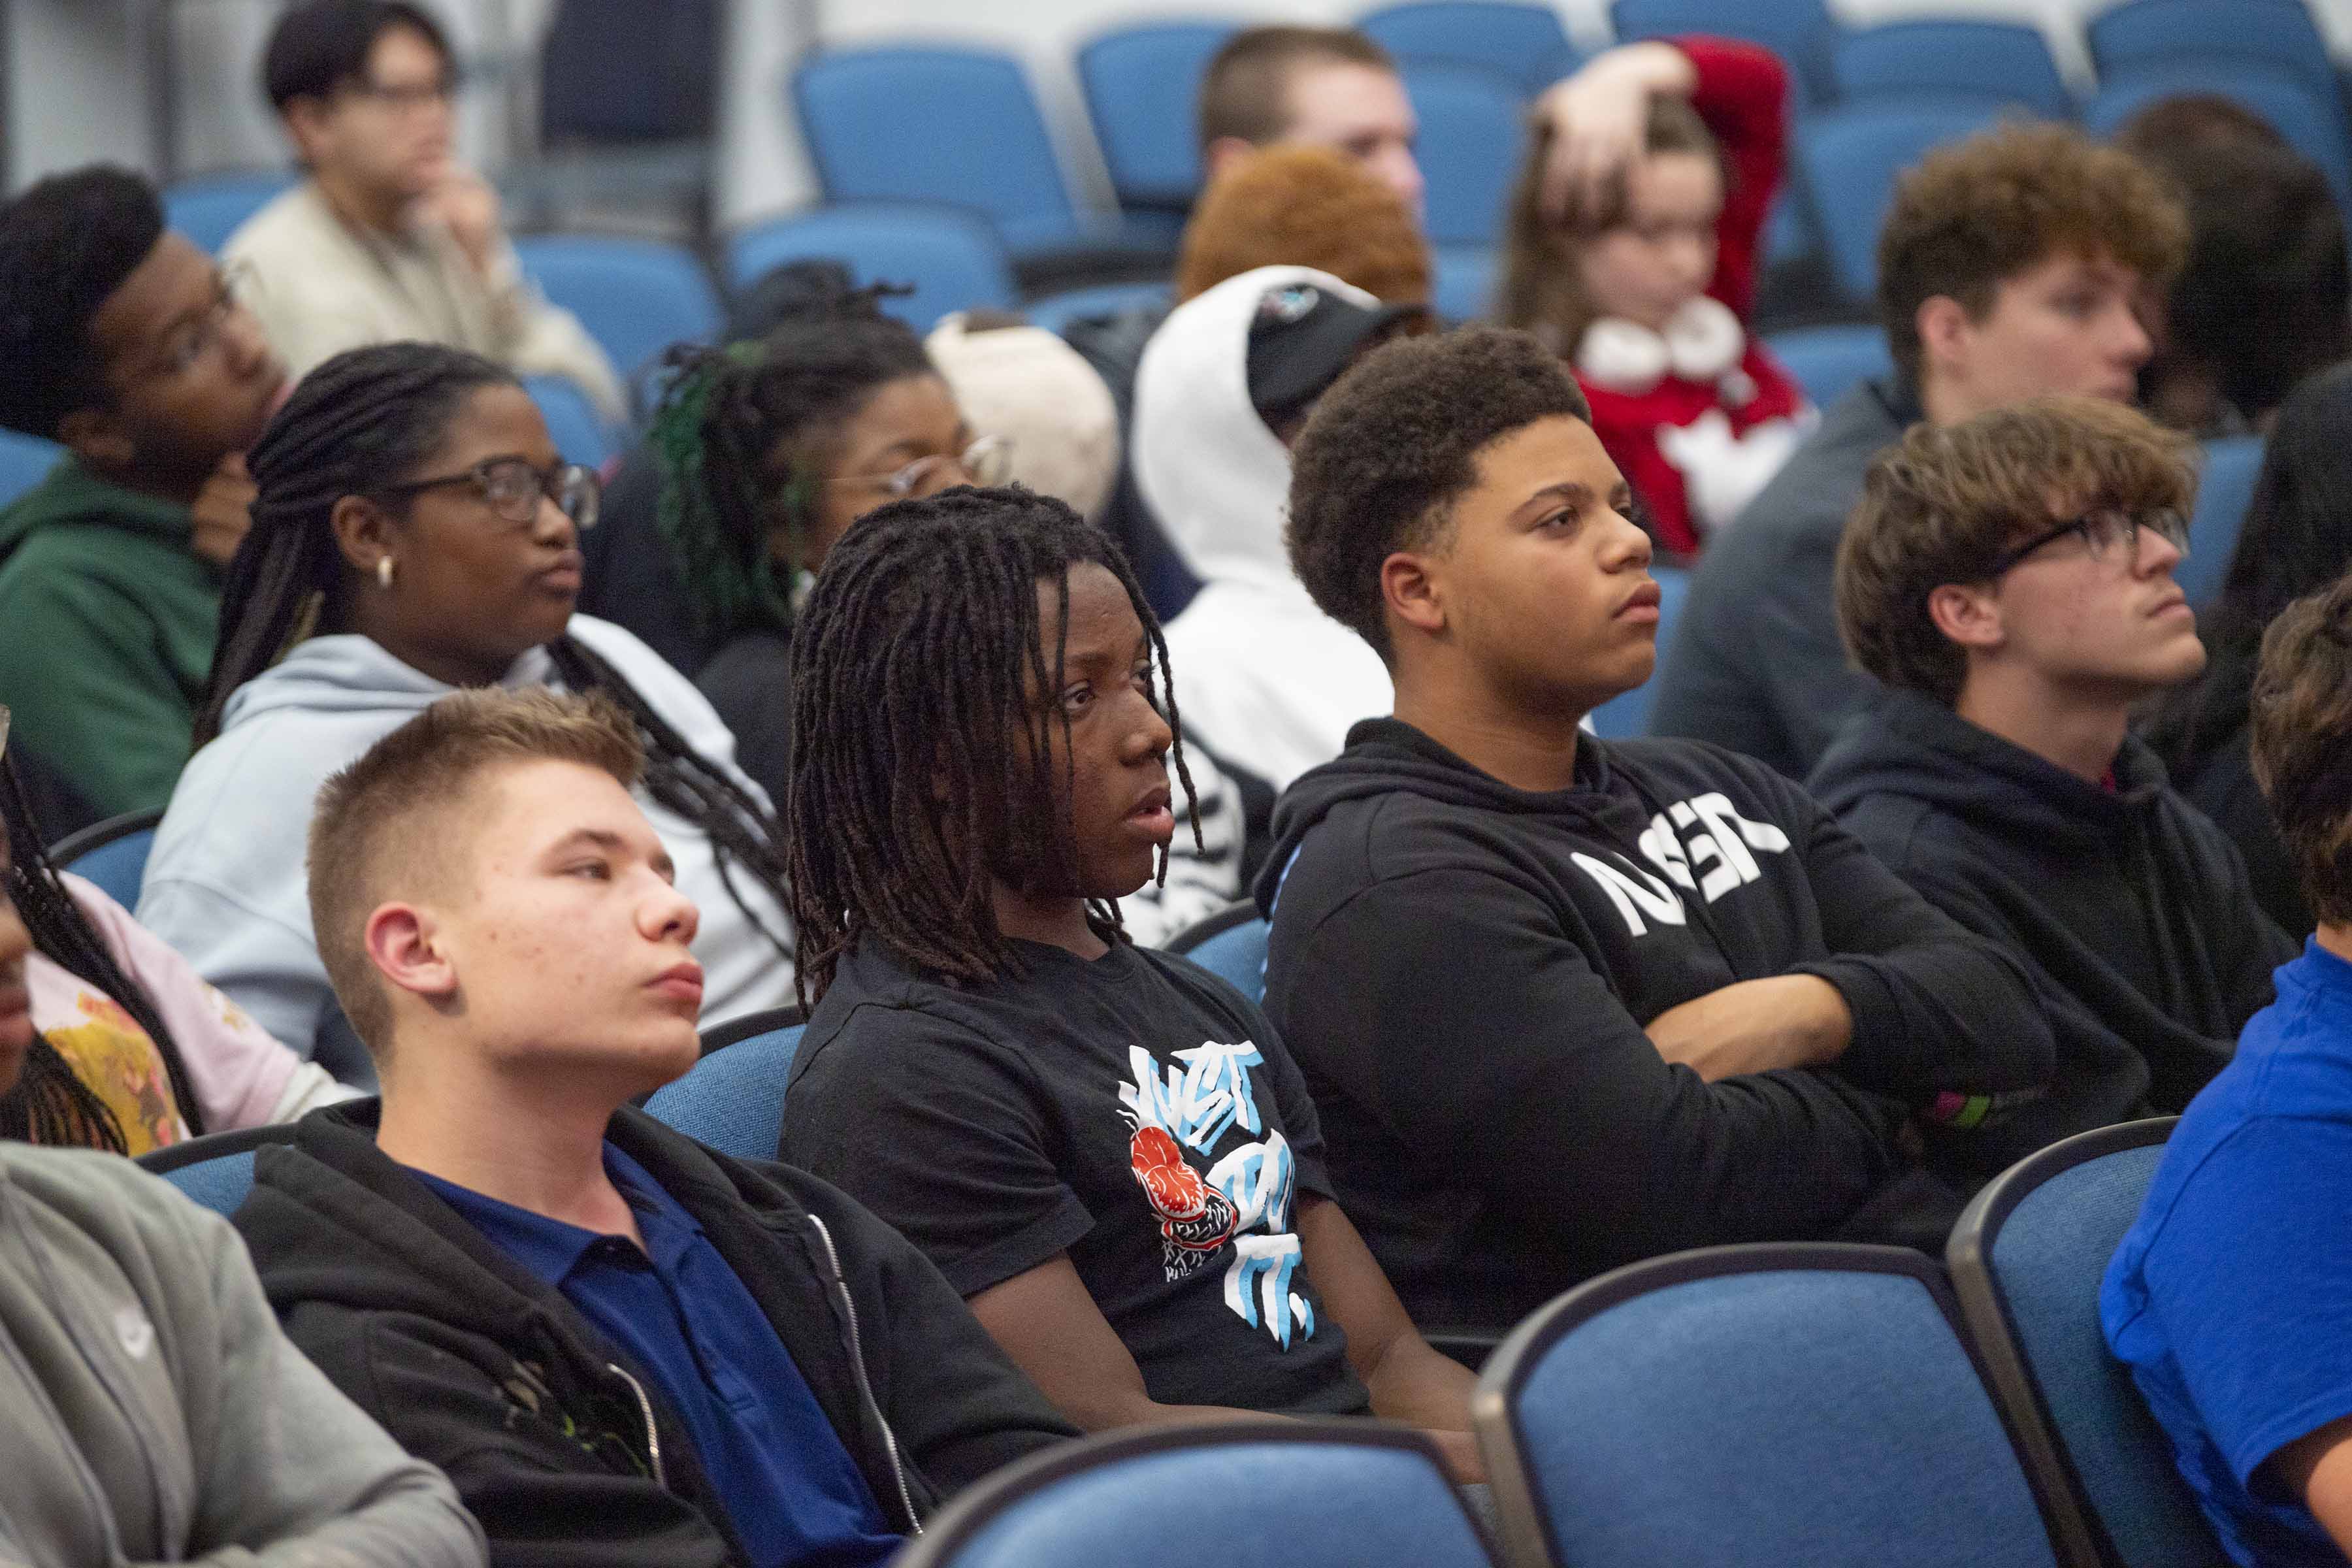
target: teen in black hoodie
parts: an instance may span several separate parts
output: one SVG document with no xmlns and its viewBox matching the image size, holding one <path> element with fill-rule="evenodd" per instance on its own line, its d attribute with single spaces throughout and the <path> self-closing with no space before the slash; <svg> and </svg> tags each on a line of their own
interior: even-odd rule
<svg viewBox="0 0 2352 1568">
<path fill-rule="evenodd" d="M 1938 908 L 2032 965 L 2057 1031 L 2057 1072 L 2047 1096 L 1990 1118 L 1974 1144 L 1987 1172 L 2070 1133 L 2149 1113 L 2177 1113 L 2230 1058 L 2244 1021 L 2273 998 L 2272 971 L 2297 950 L 2255 902 L 2241 856 L 2223 833 L 2168 787 L 2161 763 L 2126 730 L 2133 707 L 2204 668 L 2194 616 L 2174 580 L 2193 482 L 2179 441 L 2131 410 L 2088 399 L 2041 399 L 1939 429 L 1919 428 L 1873 465 L 1837 564 L 1838 607 L 1848 647 L 1886 690 L 1843 730 L 1810 783 L 1843 826 Z"/>
<path fill-rule="evenodd" d="M 1372 642 L 1397 678 L 1397 718 L 1359 724 L 1340 759 L 1298 780 L 1276 810 L 1277 846 L 1256 895 L 1274 921 L 1266 1009 L 1293 1045 L 1322 1116 L 1335 1183 L 1419 1320 L 1505 1323 L 1587 1275 L 1649 1255 L 1713 1242 L 1870 1235 L 1934 1244 L 1956 1210 L 1958 1193 L 1914 1168 L 1913 1117 L 2040 1085 L 2051 1069 L 2051 1036 L 2020 967 L 1934 911 L 1769 768 L 1706 746 L 1665 742 L 1606 744 L 1575 729 L 1584 712 L 1649 674 L 1656 617 L 1647 542 L 1565 370 L 1525 334 L 1474 331 L 1380 350 L 1328 393 L 1298 444 L 1290 537 L 1294 563 L 1318 604 Z"/>
</svg>

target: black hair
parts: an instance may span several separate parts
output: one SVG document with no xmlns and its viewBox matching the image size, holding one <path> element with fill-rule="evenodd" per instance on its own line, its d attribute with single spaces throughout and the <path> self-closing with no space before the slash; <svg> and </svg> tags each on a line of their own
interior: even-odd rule
<svg viewBox="0 0 2352 1568">
<path fill-rule="evenodd" d="M 2302 384 L 2281 406 L 2221 592 L 2211 608 L 2200 613 L 2200 632 L 2210 658 L 2205 672 L 2194 682 L 2168 692 L 2149 718 L 2145 735 L 2177 778 L 2191 774 L 2245 726 L 2264 631 L 2289 605 L 2334 583 L 2352 566 L 2352 453 L 2345 435 L 2352 426 L 2352 364 L 2323 372 Z"/>
<path fill-rule="evenodd" d="M 1466 327 L 1450 333 L 1391 341 L 1357 362 L 1325 393 L 1294 446 L 1286 540 L 1294 571 L 1319 608 L 1362 637 L 1385 661 L 1394 657 L 1387 633 L 1380 566 L 1391 552 L 1433 544 L 1452 501 L 1476 482 L 1475 457 L 1487 444 L 1543 418 L 1563 416 L 1590 423 L 1590 405 L 1559 356 L 1525 331 Z"/>
<path fill-rule="evenodd" d="M 98 165 L 39 181 L 0 209 L 0 426 L 51 440 L 67 414 L 110 401 L 89 331 L 94 315 L 153 250 L 164 229 L 163 211 L 154 188 L 142 176 L 119 167 Z"/>
<path fill-rule="evenodd" d="M 4 886 L 37 952 L 119 1005 L 148 1035 L 161 1058 L 182 1121 L 192 1137 L 204 1134 L 206 1123 L 183 1055 L 148 992 L 123 969 L 96 927 L 67 891 L 43 844 L 42 835 L 12 761 L 0 755 L 0 826 L 5 826 L 10 863 Z M 95 1147 L 123 1153 L 128 1148 L 119 1121 L 48 1041 L 37 1039 L 16 1086 L 0 1099 L 0 1138 Z"/>
<path fill-rule="evenodd" d="M 975 984 L 1018 968 L 992 913 L 991 878 L 1006 866 L 1076 881 L 1076 847 L 1070 816 L 1076 761 L 1054 777 L 1047 724 L 1034 693 L 1060 690 L 1066 636 L 1067 572 L 1076 563 L 1097 563 L 1117 576 L 1151 645 L 1160 708 L 1173 734 L 1174 765 L 1199 837 L 1165 640 L 1134 575 L 1116 544 L 1062 501 L 1021 489 L 958 487 L 932 497 L 895 501 L 862 517 L 829 553 L 798 626 L 787 824 L 799 945 L 796 984 L 804 1005 L 822 998 L 845 950 L 868 931 L 917 966 Z M 1038 588 L 1058 584 L 1064 627 L 1053 647 L 1043 645 Z M 1090 903 L 1089 912 L 1108 939 L 1122 939 L 1116 904 Z"/>
<path fill-rule="evenodd" d="M 738 327 L 758 327 L 759 337 L 714 348 L 680 345 L 667 358 L 675 372 L 654 422 L 650 440 L 664 479 L 656 519 L 700 633 L 720 641 L 748 630 L 789 631 L 795 577 L 809 567 L 804 545 L 824 478 L 819 453 L 803 453 L 781 486 L 772 476 L 770 458 L 780 442 L 818 447 L 887 383 L 937 373 L 914 330 L 878 309 L 888 287 L 857 289 L 839 263 L 807 260 L 776 269 L 755 285 L 735 318 Z M 770 542 L 779 521 L 789 531 L 790 556 L 780 563 Z"/>
<path fill-rule="evenodd" d="M 314 630 L 339 628 L 346 619 L 347 569 L 329 521 L 337 500 L 409 478 L 439 448 L 466 403 L 484 387 L 520 387 L 511 372 L 465 351 L 418 342 L 355 349 L 335 356 L 304 377 L 247 458 L 257 493 L 250 529 L 227 571 L 211 679 L 194 727 L 195 746 L 218 735 L 228 698 Z M 567 634 L 547 647 L 566 688 L 577 692 L 604 691 L 635 721 L 647 754 L 644 785 L 650 797 L 709 834 L 722 885 L 786 958 L 792 952 L 787 936 L 770 930 L 735 883 L 739 869 L 764 887 L 781 908 L 791 908 L 781 835 L 772 815 L 736 780 L 701 756 L 609 661 Z"/>
<path fill-rule="evenodd" d="M 262 58 L 261 79 L 264 94 L 280 114 L 298 98 L 328 99 L 343 86 L 364 79 L 369 55 L 384 33 L 404 26 L 425 37 L 452 72 L 456 60 L 445 30 L 426 10 L 403 0 L 310 0 L 285 12 L 273 30 Z"/>
</svg>

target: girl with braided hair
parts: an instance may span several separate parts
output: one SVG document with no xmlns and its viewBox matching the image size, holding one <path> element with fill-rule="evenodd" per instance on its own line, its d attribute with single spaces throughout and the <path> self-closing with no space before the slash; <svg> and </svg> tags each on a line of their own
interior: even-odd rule
<svg viewBox="0 0 2352 1568">
<path fill-rule="evenodd" d="M 341 1016 L 312 938 L 301 840 L 320 784 L 434 700 L 458 687 L 549 685 L 605 693 L 632 717 L 649 754 L 643 801 L 702 918 L 694 950 L 708 970 L 707 1018 L 717 1021 L 787 1002 L 792 993 L 788 898 L 780 836 L 767 795 L 734 765 L 732 735 L 691 685 L 623 629 L 572 613 L 581 576 L 578 530 L 594 524 L 599 491 L 593 474 L 562 460 L 534 405 L 509 372 L 474 354 L 435 345 L 400 343 L 350 351 L 307 375 L 251 453 L 254 528 L 230 567 L 210 686 L 196 724 L 197 750 L 160 827 L 141 902 L 141 918 L 280 1038 L 352 1082 L 372 1078 L 365 1053 Z"/>
<path fill-rule="evenodd" d="M 185 961 L 94 885 L 53 865 L 12 759 L 5 754 L 7 710 L 0 708 L 0 904 L 12 905 L 32 939 L 22 978 L 36 1033 L 16 1083 L 0 1098 L 0 1137 L 136 1155 L 205 1132 L 289 1120 L 350 1094 L 317 1066 L 303 1063 L 194 973 Z"/>
</svg>

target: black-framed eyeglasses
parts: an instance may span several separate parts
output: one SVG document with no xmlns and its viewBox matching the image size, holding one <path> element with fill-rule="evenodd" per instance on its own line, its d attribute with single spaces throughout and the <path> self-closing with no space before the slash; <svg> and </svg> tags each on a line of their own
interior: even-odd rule
<svg viewBox="0 0 2352 1568">
<path fill-rule="evenodd" d="M 536 518 L 540 499 L 551 500 L 583 531 L 595 526 L 601 500 L 601 482 L 594 471 L 580 464 L 561 463 L 544 470 L 517 456 L 490 458 L 461 472 L 381 488 L 375 493 L 387 499 L 411 496 L 438 488 L 467 484 L 503 521 L 525 526 Z"/>
<path fill-rule="evenodd" d="M 453 69 L 429 81 L 408 83 L 381 83 L 363 79 L 350 82 L 348 90 L 354 96 L 363 98 L 400 115 L 431 106 L 446 105 L 454 101 L 463 85 L 459 73 Z"/>
<path fill-rule="evenodd" d="M 2074 534 L 2081 537 L 2091 560 L 2104 560 L 2119 548 L 2128 552 L 2127 561 L 2136 565 L 2139 531 L 2144 528 L 2153 531 L 2185 552 L 2189 541 L 2188 519 L 2176 510 L 2165 509 L 2137 514 L 2116 508 L 2104 508 L 2056 525 L 1995 556 L 1985 570 L 1987 578 L 2000 577 L 2044 547 Z"/>
</svg>

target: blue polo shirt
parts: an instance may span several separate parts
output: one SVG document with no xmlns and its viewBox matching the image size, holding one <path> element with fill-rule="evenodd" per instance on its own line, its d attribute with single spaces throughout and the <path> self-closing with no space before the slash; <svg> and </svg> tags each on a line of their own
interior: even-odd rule
<svg viewBox="0 0 2352 1568">
<path fill-rule="evenodd" d="M 517 1263 L 560 1291 L 581 1313 L 653 1376 L 688 1426 L 698 1461 L 758 1568 L 848 1568 L 884 1562 L 900 1542 L 787 1350 L 752 1296 L 691 1217 L 644 1169 L 608 1142 L 604 1148 L 605 1169 L 634 1211 L 647 1249 L 496 1200 L 416 1170 L 414 1173 Z"/>
<path fill-rule="evenodd" d="M 2247 1022 L 2233 1059 L 2193 1100 L 2171 1136 L 2138 1218 L 2118 1248 L 2105 1279 L 2100 1306 L 2105 1334 L 2171 1441 L 2179 1468 L 2233 1560 L 2243 1564 L 2345 1564 L 2311 1512 L 2261 1467 L 2283 1447 L 2352 1412 L 2352 965 L 2311 942 L 2304 956 L 2276 970 L 2276 1001 Z"/>
</svg>

